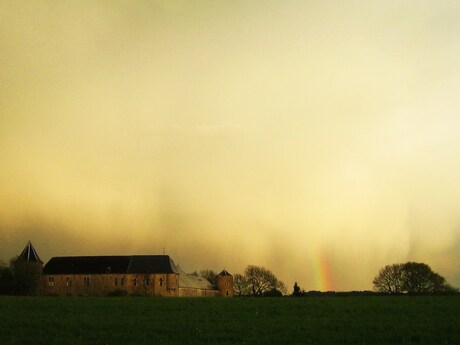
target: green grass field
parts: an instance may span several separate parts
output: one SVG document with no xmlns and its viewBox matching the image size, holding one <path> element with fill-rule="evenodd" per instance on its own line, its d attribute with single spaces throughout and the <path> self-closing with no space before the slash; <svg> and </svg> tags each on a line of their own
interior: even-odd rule
<svg viewBox="0 0 460 345">
<path fill-rule="evenodd" d="M 371 296 L 367 297 L 245 298 L 224 299 L 220 298 L 193 299 L 189 298 L 72 298 L 0 297 L 0 344 L 211 344 L 420 344 L 460 344 L 460 297 L 388 297 Z"/>
</svg>

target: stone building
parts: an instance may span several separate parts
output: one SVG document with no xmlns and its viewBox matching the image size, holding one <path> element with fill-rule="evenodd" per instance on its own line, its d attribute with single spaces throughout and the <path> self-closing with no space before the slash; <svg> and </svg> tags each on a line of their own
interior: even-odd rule
<svg viewBox="0 0 460 345">
<path fill-rule="evenodd" d="M 204 278 L 186 274 L 168 255 L 133 255 L 129 256 L 87 256 L 65 257 L 53 257 L 43 267 L 40 290 L 42 295 L 69 296 L 96 296 L 119 295 L 164 296 L 181 297 L 208 297 L 212 296 L 233 297 L 233 278 L 225 269 L 217 277 L 217 286 L 213 286 L 209 281 Z M 24 257 L 43 265 L 30 241 L 20 257 Z"/>
</svg>

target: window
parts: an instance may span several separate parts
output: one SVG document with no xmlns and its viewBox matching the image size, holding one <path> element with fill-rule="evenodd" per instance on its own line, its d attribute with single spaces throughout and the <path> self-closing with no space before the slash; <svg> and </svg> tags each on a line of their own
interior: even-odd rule
<svg viewBox="0 0 460 345">
<path fill-rule="evenodd" d="M 160 286 L 163 286 L 163 278 L 160 278 L 159 283 L 160 281 Z"/>
<path fill-rule="evenodd" d="M 67 277 L 66 280 L 66 285 L 67 287 L 71 287 L 72 285 L 72 279 L 71 277 Z"/>
<path fill-rule="evenodd" d="M 144 284 L 146 285 L 150 285 L 150 280 L 147 276 L 144 280 Z"/>
<path fill-rule="evenodd" d="M 120 280 L 120 285 L 123 286 L 125 281 L 125 279 L 123 276 Z"/>
<path fill-rule="evenodd" d="M 118 284 L 118 278 L 114 278 L 114 285 L 117 286 Z"/>
<path fill-rule="evenodd" d="M 89 286 L 90 284 L 90 277 L 84 277 L 84 286 Z"/>
<path fill-rule="evenodd" d="M 54 277 L 49 277 L 48 280 L 48 285 L 49 287 L 53 287 L 54 285 L 54 281 L 55 283 Z"/>
<path fill-rule="evenodd" d="M 136 286 L 137 286 L 137 280 L 135 277 L 133 280 L 133 285 Z"/>
</svg>

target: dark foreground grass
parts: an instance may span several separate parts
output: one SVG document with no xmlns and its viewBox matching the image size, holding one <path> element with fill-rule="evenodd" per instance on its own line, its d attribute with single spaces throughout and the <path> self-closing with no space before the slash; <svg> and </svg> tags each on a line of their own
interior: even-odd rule
<svg viewBox="0 0 460 345">
<path fill-rule="evenodd" d="M 0 344 L 224 344 L 460 344 L 460 297 L 373 297 L 248 298 L 223 299 L 219 298 L 194 299 L 188 298 L 81 298 L 0 297 Z"/>
</svg>

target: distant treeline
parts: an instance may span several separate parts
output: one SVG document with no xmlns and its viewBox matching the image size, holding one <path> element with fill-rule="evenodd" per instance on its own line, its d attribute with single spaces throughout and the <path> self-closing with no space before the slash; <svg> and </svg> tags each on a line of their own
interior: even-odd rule
<svg viewBox="0 0 460 345">
<path fill-rule="evenodd" d="M 293 294 L 290 296 L 297 297 L 346 297 L 369 296 L 401 296 L 410 295 L 406 293 L 390 294 L 381 292 L 377 292 L 368 290 L 360 291 L 328 291 L 324 292 L 320 291 L 316 291 L 302 291 L 297 294 Z M 439 293 L 425 293 L 415 294 L 419 296 L 426 295 L 448 295 L 459 294 L 458 290 L 453 292 Z M 414 294 L 411 294 L 412 297 Z"/>
<path fill-rule="evenodd" d="M 312 297 L 316 296 L 327 297 L 331 297 L 340 296 L 338 297 L 347 296 L 369 296 L 380 295 L 382 294 L 372 291 L 348 291 L 344 292 L 340 291 L 325 291 L 327 292 L 313 290 L 311 291 L 301 291 L 296 294 L 292 294 L 292 296 L 297 297 Z"/>
</svg>

